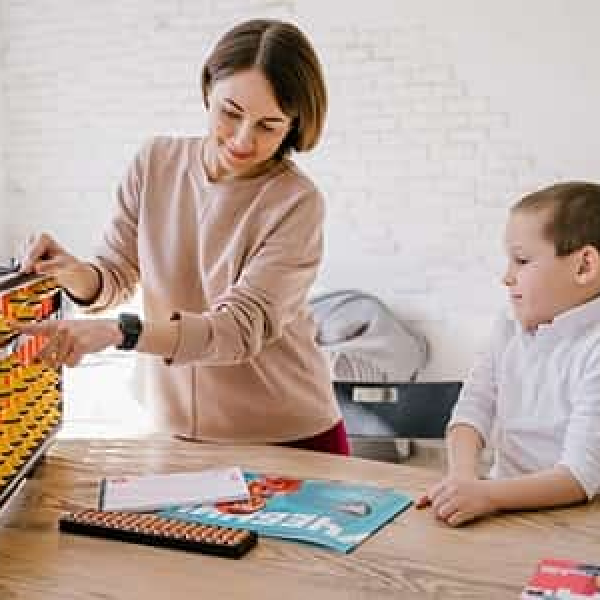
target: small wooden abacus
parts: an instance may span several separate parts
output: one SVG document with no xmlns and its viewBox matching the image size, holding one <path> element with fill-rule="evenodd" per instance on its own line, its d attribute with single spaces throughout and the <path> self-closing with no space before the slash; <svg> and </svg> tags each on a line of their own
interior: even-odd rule
<svg viewBox="0 0 600 600">
<path fill-rule="evenodd" d="M 141 544 L 172 548 L 232 558 L 240 558 L 257 544 L 257 536 L 254 532 L 211 525 L 205 525 L 166 518 L 150 513 L 134 513 L 115 511 L 104 511 L 89 509 L 62 515 L 59 520 L 59 530 L 66 532 Z"/>
</svg>

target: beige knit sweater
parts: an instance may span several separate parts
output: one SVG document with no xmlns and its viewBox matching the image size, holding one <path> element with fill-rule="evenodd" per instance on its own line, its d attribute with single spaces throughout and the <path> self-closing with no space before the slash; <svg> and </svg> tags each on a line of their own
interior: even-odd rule
<svg viewBox="0 0 600 600">
<path fill-rule="evenodd" d="M 290 161 L 284 161 L 273 170 L 253 178 L 214 183 L 209 181 L 201 160 L 202 138 L 155 138 L 140 151 L 117 192 L 117 208 L 94 261 L 103 273 L 104 285 L 91 311 L 118 305 L 130 296 L 138 283 L 141 287 L 145 319 L 152 321 L 168 320 L 174 311 L 182 315 L 179 339 L 173 357 L 152 357 L 151 384 L 144 400 L 162 429 L 193 438 L 216 441 L 264 443 L 293 440 L 321 433 L 339 421 L 340 415 L 332 390 L 327 362 L 314 340 L 315 329 L 307 307 L 307 293 L 315 278 L 322 257 L 323 199 L 313 183 Z"/>
</svg>

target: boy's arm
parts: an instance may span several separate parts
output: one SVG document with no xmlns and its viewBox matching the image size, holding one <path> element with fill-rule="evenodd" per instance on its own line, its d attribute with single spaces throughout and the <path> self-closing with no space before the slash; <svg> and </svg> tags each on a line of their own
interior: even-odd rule
<svg viewBox="0 0 600 600">
<path fill-rule="evenodd" d="M 562 506 L 582 502 L 587 499 L 586 491 L 566 467 L 558 464 L 556 467 L 528 475 L 507 479 L 492 480 L 483 482 L 486 486 L 494 507 L 499 511 L 518 510 Z"/>
<path fill-rule="evenodd" d="M 572 407 L 564 439 L 562 453 L 557 464 L 570 473 L 584 490 L 589 500 L 600 492 L 600 332 L 598 327 L 595 334 L 590 340 L 590 351 L 581 357 L 579 374 L 570 398 Z"/>
<path fill-rule="evenodd" d="M 462 389 L 448 426 L 446 435 L 448 459 L 448 476 L 477 478 L 479 459 L 483 448 L 489 441 L 497 410 L 497 398 L 498 392 L 496 367 L 497 357 L 506 342 L 509 324 L 502 318 L 496 322 L 489 342 L 476 356 Z"/>
<path fill-rule="evenodd" d="M 470 425 L 464 424 L 457 424 L 450 427 L 446 436 L 448 471 L 446 476 L 428 489 L 416 502 L 416 508 L 422 508 L 431 505 L 443 490 L 448 486 L 460 481 L 476 481 L 480 454 L 483 447 L 483 439 L 477 429 Z"/>
<path fill-rule="evenodd" d="M 416 502 L 417 509 L 429 505 L 450 480 L 472 480 L 477 479 L 480 454 L 490 436 L 496 413 L 497 387 L 495 366 L 497 349 L 502 346 L 506 333 L 506 321 L 502 319 L 496 323 L 490 340 L 485 348 L 479 351 L 463 386 L 446 431 L 446 441 L 448 474 L 441 481 L 431 487 Z"/>
<path fill-rule="evenodd" d="M 473 426 L 459 423 L 451 427 L 448 432 L 446 438 L 448 469 L 448 475 L 461 478 L 476 478 L 478 473 L 479 460 L 484 444 L 482 436 Z"/>
</svg>

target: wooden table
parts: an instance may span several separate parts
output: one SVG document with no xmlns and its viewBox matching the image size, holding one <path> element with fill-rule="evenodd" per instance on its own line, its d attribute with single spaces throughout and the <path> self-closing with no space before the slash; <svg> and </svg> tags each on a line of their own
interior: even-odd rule
<svg viewBox="0 0 600 600">
<path fill-rule="evenodd" d="M 436 522 L 429 511 L 408 510 L 350 554 L 346 555 L 297 543 L 260 537 L 258 547 L 240 561 L 58 533 L 56 520 L 62 511 L 94 506 L 100 477 L 128 473 L 170 472 L 236 464 L 249 468 L 305 477 L 326 477 L 392 486 L 415 497 L 436 478 L 436 473 L 424 469 L 280 448 L 220 446 L 162 439 L 121 441 L 59 441 L 0 521 L 0 596 L 1 600 L 136 599 L 248 599 L 259 598 L 310 599 L 390 599 L 395 598 L 483 599 L 516 598 L 538 559 L 554 555 L 598 563 L 600 544 L 600 512 L 598 503 L 571 509 L 504 515 L 454 530 Z"/>
</svg>

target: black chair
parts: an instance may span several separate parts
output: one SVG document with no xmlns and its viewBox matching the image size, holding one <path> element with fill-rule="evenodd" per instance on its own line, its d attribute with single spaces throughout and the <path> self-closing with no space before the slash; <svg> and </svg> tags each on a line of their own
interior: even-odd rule
<svg viewBox="0 0 600 600">
<path fill-rule="evenodd" d="M 415 382 L 395 382 L 373 383 L 336 381 L 333 386 L 353 448 L 353 454 L 364 457 L 396 462 L 410 456 L 412 446 L 411 439 L 440 439 L 444 437 L 445 429 L 462 386 L 461 381 Z"/>
</svg>

